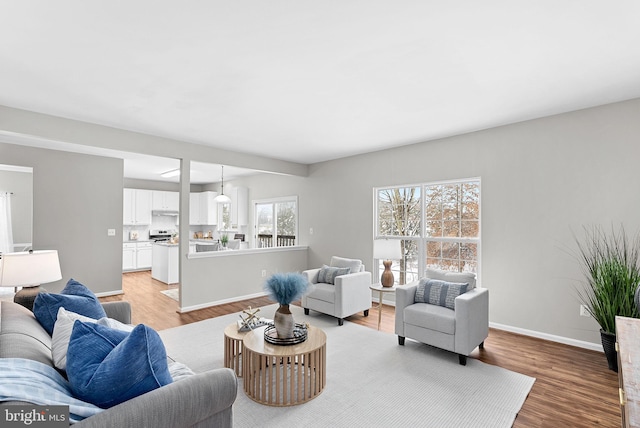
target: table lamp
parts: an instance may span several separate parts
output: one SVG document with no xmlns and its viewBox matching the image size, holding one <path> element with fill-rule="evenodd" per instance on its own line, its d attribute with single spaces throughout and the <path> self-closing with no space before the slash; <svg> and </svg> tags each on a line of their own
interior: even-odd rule
<svg viewBox="0 0 640 428">
<path fill-rule="evenodd" d="M 401 258 L 400 240 L 378 239 L 374 241 L 374 247 L 373 252 L 374 258 L 383 260 L 384 270 L 381 276 L 380 281 L 383 287 L 392 287 L 394 284 L 394 277 L 391 270 L 392 260 L 397 260 Z"/>
<path fill-rule="evenodd" d="M 34 251 L 32 250 L 27 252 L 3 253 L 0 268 L 0 286 L 7 287 L 21 287 L 23 288 L 14 295 L 14 302 L 22 305 L 31 310 L 33 309 L 33 303 L 37 295 L 41 291 L 45 291 L 38 286 L 41 284 L 56 281 L 62 278 L 57 250 L 46 250 Z"/>
</svg>

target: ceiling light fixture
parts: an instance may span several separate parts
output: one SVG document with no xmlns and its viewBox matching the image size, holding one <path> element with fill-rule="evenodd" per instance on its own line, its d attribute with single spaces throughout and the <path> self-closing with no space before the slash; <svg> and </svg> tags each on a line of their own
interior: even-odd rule
<svg viewBox="0 0 640 428">
<path fill-rule="evenodd" d="M 181 175 L 180 174 L 180 169 L 176 169 L 172 170 L 169 170 L 159 175 L 164 178 L 169 178 L 177 176 Z"/>
<path fill-rule="evenodd" d="M 221 166 L 222 170 L 221 190 L 221 194 L 217 196 L 216 195 L 215 201 L 218 203 L 228 203 L 231 201 L 230 197 L 226 196 L 224 193 L 224 166 Z"/>
</svg>

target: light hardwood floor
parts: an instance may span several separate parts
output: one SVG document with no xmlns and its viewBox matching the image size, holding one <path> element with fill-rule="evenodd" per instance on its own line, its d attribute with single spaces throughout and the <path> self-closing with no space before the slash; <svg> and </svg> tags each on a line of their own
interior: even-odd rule
<svg viewBox="0 0 640 428">
<path fill-rule="evenodd" d="M 536 378 L 536 381 L 513 426 L 518 428 L 531 427 L 620 427 L 620 411 L 618 403 L 618 385 L 617 374 L 609 370 L 603 353 L 578 348 L 498 330 L 492 328 L 483 350 L 477 349 L 470 356 L 489 364 L 495 365 Z M 152 279 L 148 271 L 123 274 L 123 295 L 100 298 L 104 301 L 125 300 L 131 302 L 134 323 L 144 323 L 159 330 L 168 328 L 240 311 L 250 306 L 257 307 L 274 303 L 265 297 L 227 304 L 182 314 L 177 312 L 178 303 L 159 292 L 168 288 L 165 284 Z M 394 334 L 394 307 L 383 305 L 381 331 Z M 370 328 L 377 328 L 377 309 L 371 309 L 369 318 L 358 314 L 346 319 Z M 398 344 L 394 337 L 393 343 Z"/>
</svg>

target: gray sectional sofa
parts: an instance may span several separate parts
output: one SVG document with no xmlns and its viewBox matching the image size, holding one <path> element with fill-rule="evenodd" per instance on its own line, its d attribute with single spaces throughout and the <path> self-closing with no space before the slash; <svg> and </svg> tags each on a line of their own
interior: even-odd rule
<svg viewBox="0 0 640 428">
<path fill-rule="evenodd" d="M 95 428 L 131 427 L 139 428 L 216 427 L 229 427 L 233 426 L 232 407 L 237 395 L 237 378 L 231 369 L 222 368 L 193 375 L 134 398 L 80 421 L 73 426 Z M 38 322 L 31 311 L 13 302 L 0 301 L 0 358 L 23 358 L 37 361 L 53 367 L 51 352 L 51 338 Z M 131 323 L 131 310 L 128 302 L 111 302 L 102 304 L 108 316 L 126 324 Z M 23 402 L 0 402 L 1 406 L 32 404 Z M 170 358 L 171 352 L 168 348 L 167 353 Z"/>
</svg>

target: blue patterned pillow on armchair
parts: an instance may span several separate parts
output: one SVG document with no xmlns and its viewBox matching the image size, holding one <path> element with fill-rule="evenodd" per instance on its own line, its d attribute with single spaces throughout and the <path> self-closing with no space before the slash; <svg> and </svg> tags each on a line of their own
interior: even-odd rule
<svg viewBox="0 0 640 428">
<path fill-rule="evenodd" d="M 322 283 L 335 284 L 335 278 L 338 276 L 349 274 L 352 270 L 348 267 L 345 268 L 331 267 L 323 265 L 318 275 L 318 283 Z"/>
<path fill-rule="evenodd" d="M 416 290 L 415 299 L 414 298 L 415 303 L 425 303 L 442 306 L 451 309 L 455 309 L 455 298 L 468 291 L 469 283 L 453 283 L 444 281 L 425 278 L 420 281 Z"/>
</svg>

